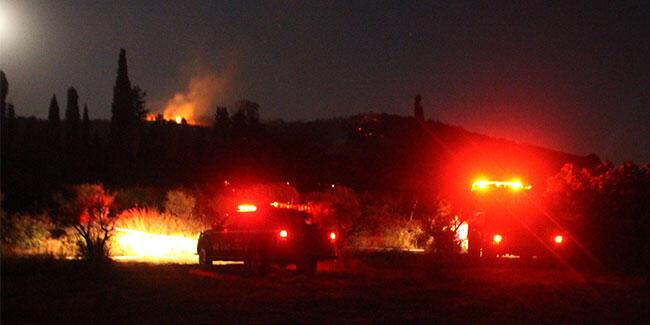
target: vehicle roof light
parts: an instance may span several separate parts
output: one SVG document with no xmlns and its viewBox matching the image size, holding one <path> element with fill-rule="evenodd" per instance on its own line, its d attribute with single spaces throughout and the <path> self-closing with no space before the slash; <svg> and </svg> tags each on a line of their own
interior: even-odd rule
<svg viewBox="0 0 650 325">
<path fill-rule="evenodd" d="M 533 187 L 530 185 L 525 185 L 521 182 L 517 180 L 511 181 L 495 181 L 479 180 L 472 183 L 471 190 L 472 192 L 479 191 L 486 191 L 489 187 L 500 188 L 508 188 L 514 191 L 525 190 L 529 190 Z"/>
<path fill-rule="evenodd" d="M 257 211 L 257 207 L 255 205 L 251 204 L 242 204 L 237 206 L 237 212 L 253 212 Z"/>
</svg>

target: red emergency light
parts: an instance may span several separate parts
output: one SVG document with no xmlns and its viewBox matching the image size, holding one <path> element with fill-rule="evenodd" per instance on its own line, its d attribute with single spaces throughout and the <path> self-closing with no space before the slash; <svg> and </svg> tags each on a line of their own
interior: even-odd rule
<svg viewBox="0 0 650 325">
<path fill-rule="evenodd" d="M 477 180 L 472 183 L 471 190 L 473 192 L 484 192 L 491 188 L 495 188 L 499 189 L 504 188 L 508 188 L 513 191 L 529 190 L 533 187 L 530 185 L 524 185 L 521 181 L 517 180 L 507 181 L 495 181 L 481 180 Z"/>
</svg>

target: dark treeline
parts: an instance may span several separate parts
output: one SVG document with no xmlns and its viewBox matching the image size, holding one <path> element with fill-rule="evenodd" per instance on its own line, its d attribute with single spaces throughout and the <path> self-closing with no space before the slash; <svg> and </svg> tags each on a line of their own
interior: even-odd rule
<svg viewBox="0 0 650 325">
<path fill-rule="evenodd" d="M 558 171 L 563 164 L 569 162 L 584 166 L 593 166 L 599 162 L 596 156 L 581 157 L 483 136 L 437 122 L 423 120 L 418 97 L 414 105 L 418 118 L 372 113 L 343 118 L 305 122 L 260 122 L 260 105 L 248 100 L 241 100 L 232 107 L 215 107 L 213 127 L 195 126 L 163 120 L 160 116 L 156 121 L 146 121 L 146 93 L 138 86 L 133 86 L 129 78 L 125 50 L 120 50 L 116 82 L 113 91 L 112 116 L 110 121 L 91 120 L 92 112 L 86 105 L 81 111 L 79 101 L 83 96 L 70 86 L 64 101 L 52 95 L 47 120 L 16 116 L 16 109 L 6 101 L 10 83 L 2 72 L 2 188 L 4 208 L 10 211 L 46 209 L 52 202 L 52 195 L 65 186 L 82 183 L 101 182 L 112 188 L 140 186 L 172 187 L 222 183 L 226 180 L 240 184 L 264 181 L 289 182 L 300 190 L 312 190 L 341 183 L 356 190 L 383 192 L 396 191 L 415 198 L 437 196 L 474 172 L 474 167 L 493 164 L 518 173 L 534 182 L 541 182 Z"/>
</svg>

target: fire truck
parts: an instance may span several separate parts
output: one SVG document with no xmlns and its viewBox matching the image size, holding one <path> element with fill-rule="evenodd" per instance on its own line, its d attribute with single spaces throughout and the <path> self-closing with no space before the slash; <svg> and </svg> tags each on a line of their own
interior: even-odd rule
<svg viewBox="0 0 650 325">
<path fill-rule="evenodd" d="M 297 272 L 308 275 L 315 273 L 318 261 L 337 258 L 337 232 L 331 229 L 325 229 L 314 222 L 307 206 L 274 202 L 266 205 L 242 204 L 238 206 L 236 212 L 231 217 L 228 226 L 221 228 L 208 230 L 201 233 L 198 240 L 197 249 L 199 264 L 204 267 L 211 265 L 214 260 L 237 261 L 243 261 L 245 270 L 251 274 L 264 275 L 272 264 L 283 266 L 295 263 Z"/>
<path fill-rule="evenodd" d="M 470 256 L 487 258 L 504 257 L 519 257 L 523 259 L 530 259 L 537 258 L 544 259 L 564 257 L 567 253 L 569 236 L 560 225 L 537 209 L 531 185 L 526 185 L 519 180 L 502 181 L 478 180 L 473 183 L 470 190 L 475 204 L 476 212 L 469 223 L 468 234 L 468 252 Z"/>
</svg>

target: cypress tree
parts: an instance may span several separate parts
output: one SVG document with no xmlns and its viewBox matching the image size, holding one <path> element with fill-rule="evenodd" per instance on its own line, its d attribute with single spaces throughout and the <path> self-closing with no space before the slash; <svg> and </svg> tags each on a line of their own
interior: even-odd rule
<svg viewBox="0 0 650 325">
<path fill-rule="evenodd" d="M 14 106 L 14 105 L 10 102 L 6 104 L 7 110 L 5 124 L 2 129 L 6 130 L 6 132 L 8 136 L 6 137 L 13 137 L 14 135 L 16 123 L 16 116 Z"/>
<path fill-rule="evenodd" d="M 125 50 L 121 49 L 119 54 L 117 76 L 116 82 L 113 91 L 112 115 L 111 120 L 111 136 L 114 141 L 121 140 L 130 135 L 134 119 L 137 116 L 135 112 L 133 97 L 133 90 L 128 75 L 128 70 Z"/>
<path fill-rule="evenodd" d="M 83 114 L 83 118 L 81 126 L 81 136 L 82 142 L 87 145 L 90 141 L 90 130 L 91 128 L 89 116 L 87 104 L 84 105 Z"/>
<path fill-rule="evenodd" d="M 110 139 L 111 153 L 112 157 L 110 178 L 106 181 L 127 184 L 134 180 L 136 175 L 136 158 L 138 154 L 139 141 L 138 126 L 139 126 L 138 115 L 135 108 L 134 91 L 128 76 L 128 70 L 125 50 L 121 49 L 119 54 L 117 74 L 116 82 L 113 91 L 112 114 L 110 128 Z"/>
<path fill-rule="evenodd" d="M 51 99 L 51 100 L 48 112 L 48 129 L 50 132 L 49 136 L 53 136 L 56 131 L 56 137 L 60 137 L 60 110 L 57 99 L 55 93 Z"/>
<path fill-rule="evenodd" d="M 424 122 L 424 115 L 423 108 L 421 104 L 421 97 L 418 93 L 415 97 L 414 102 L 414 116 L 417 122 Z"/>
<path fill-rule="evenodd" d="M 75 152 L 77 148 L 77 144 L 79 140 L 80 134 L 80 117 L 78 101 L 78 95 L 76 89 L 72 87 L 68 88 L 67 100 L 67 104 L 65 114 L 65 145 L 67 151 Z"/>
<path fill-rule="evenodd" d="M 0 113 L 1 123 L 4 124 L 6 116 L 6 109 L 7 111 L 6 103 L 6 99 L 8 92 L 9 87 L 4 71 L 0 70 Z"/>
<path fill-rule="evenodd" d="M 60 110 L 57 99 L 55 94 L 52 95 L 48 112 L 48 118 L 46 138 L 44 142 L 46 146 L 45 150 L 47 158 L 47 163 L 44 167 L 48 178 L 52 183 L 57 183 L 61 182 L 61 163 L 59 159 L 57 159 L 61 154 L 61 147 Z"/>
<path fill-rule="evenodd" d="M 53 95 L 50 104 L 48 112 L 47 135 L 46 133 L 47 138 L 45 141 L 48 147 L 47 150 L 50 151 L 50 156 L 59 154 L 60 146 L 61 135 L 60 124 L 60 110 L 56 96 L 57 95 Z"/>
<path fill-rule="evenodd" d="M 67 102 L 65 114 L 64 128 L 64 137 L 63 148 L 65 160 L 64 177 L 65 181 L 69 183 L 75 183 L 81 179 L 81 165 L 82 163 L 80 159 L 81 148 L 80 133 L 80 118 L 77 92 L 75 88 L 69 87 L 67 95 Z"/>
</svg>

